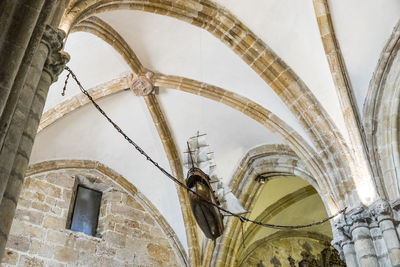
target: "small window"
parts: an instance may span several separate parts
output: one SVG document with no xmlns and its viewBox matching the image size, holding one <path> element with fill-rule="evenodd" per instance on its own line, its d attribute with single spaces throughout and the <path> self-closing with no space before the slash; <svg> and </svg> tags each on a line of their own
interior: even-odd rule
<svg viewBox="0 0 400 267">
<path fill-rule="evenodd" d="M 82 186 L 78 186 L 75 201 L 74 207 L 72 215 L 71 225 L 70 229 L 74 231 L 82 232 L 89 235 L 95 236 L 97 227 L 101 201 L 102 193 L 98 191 L 86 188 Z"/>
</svg>

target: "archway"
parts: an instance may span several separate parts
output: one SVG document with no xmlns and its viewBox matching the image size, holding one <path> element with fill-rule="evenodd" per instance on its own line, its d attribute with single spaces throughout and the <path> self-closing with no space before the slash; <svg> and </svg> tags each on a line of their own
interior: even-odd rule
<svg viewBox="0 0 400 267">
<path fill-rule="evenodd" d="M 325 203 L 324 199 L 320 197 L 318 193 L 320 189 L 315 180 L 310 174 L 303 163 L 287 146 L 281 145 L 265 145 L 253 149 L 246 154 L 236 172 L 230 184 L 233 192 L 237 195 L 245 208 L 252 212 L 248 215 L 252 219 L 268 222 L 272 219 L 271 214 L 279 215 L 284 217 L 289 214 L 283 215 L 286 208 L 295 205 L 302 205 L 300 202 L 312 199 L 313 203 L 317 200 L 319 208 L 313 211 L 318 213 L 310 220 L 317 221 L 326 217 L 329 210 Z M 208 256 L 212 266 L 234 266 L 238 263 L 239 255 L 245 253 L 241 247 L 243 246 L 242 235 L 245 244 L 250 245 L 256 241 L 261 237 L 265 237 L 275 233 L 275 231 L 264 233 L 259 230 L 263 227 L 257 227 L 250 224 L 243 227 L 243 232 L 241 222 L 237 219 L 229 218 L 227 222 L 226 232 L 216 244 L 214 249 L 211 243 L 209 245 L 209 250 L 213 250 L 212 257 L 209 251 Z M 290 221 L 282 222 L 282 217 L 276 218 L 275 224 L 301 224 L 298 220 L 296 222 Z M 325 230 L 321 234 L 332 236 L 331 228 L 329 224 L 325 224 Z M 270 196 L 271 192 L 277 193 L 274 198 Z M 268 181 L 261 184 L 261 180 Z M 267 205 L 263 202 L 268 201 Z"/>
</svg>

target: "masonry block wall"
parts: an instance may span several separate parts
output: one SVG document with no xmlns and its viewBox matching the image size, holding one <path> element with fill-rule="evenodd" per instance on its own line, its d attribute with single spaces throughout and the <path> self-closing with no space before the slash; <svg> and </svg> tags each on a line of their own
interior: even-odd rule
<svg viewBox="0 0 400 267">
<path fill-rule="evenodd" d="M 173 247 L 169 238 L 143 203 L 139 203 L 135 196 L 125 190 L 114 181 L 95 170 L 66 169 L 43 172 L 26 177 L 20 197 L 1 266 L 136 266 L 183 266 Z M 74 193 L 78 184 L 103 192 L 96 238 L 95 237 L 66 229 L 74 201 Z"/>
</svg>

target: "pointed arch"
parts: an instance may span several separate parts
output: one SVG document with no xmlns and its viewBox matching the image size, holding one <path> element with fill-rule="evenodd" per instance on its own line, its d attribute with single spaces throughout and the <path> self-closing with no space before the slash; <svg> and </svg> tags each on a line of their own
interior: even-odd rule
<svg viewBox="0 0 400 267">
<path fill-rule="evenodd" d="M 114 170 L 98 161 L 86 160 L 53 160 L 40 162 L 29 166 L 25 175 L 27 177 L 48 172 L 62 170 L 68 170 L 72 169 L 78 171 L 93 171 L 105 176 L 105 177 L 113 182 L 120 187 L 142 206 L 153 217 L 156 224 L 158 224 L 165 235 L 170 240 L 168 240 L 174 251 L 177 258 L 183 266 L 189 266 L 187 255 L 175 232 L 166 220 L 158 210 L 135 186 Z"/>
<path fill-rule="evenodd" d="M 247 211 L 252 209 L 258 198 L 263 186 L 255 180 L 260 175 L 265 175 L 272 174 L 276 176 L 285 176 L 289 175 L 296 176 L 305 180 L 312 185 L 319 194 L 326 208 L 328 214 L 331 213 L 329 204 L 326 200 L 326 198 L 315 180 L 307 169 L 305 165 L 289 147 L 284 145 L 264 145 L 251 150 L 245 155 L 236 171 L 230 184 L 232 191 L 238 198 Z M 220 241 L 216 243 L 215 248 L 209 243 L 208 249 L 213 253 L 208 252 L 209 258 L 209 262 L 214 266 L 233 266 L 236 258 L 238 249 L 241 244 L 240 238 L 241 230 L 241 224 L 239 220 L 230 217 L 227 221 L 225 232 Z"/>
<path fill-rule="evenodd" d="M 399 20 L 382 52 L 370 84 L 364 106 L 364 122 L 367 141 L 376 184 L 379 192 L 382 197 L 393 201 L 400 197 L 400 165 L 399 118 L 400 105 L 399 101 L 400 97 L 400 22 Z"/>
<path fill-rule="evenodd" d="M 339 193 L 346 202 L 350 202 L 350 195 L 357 199 L 354 189 L 354 182 L 362 182 L 369 179 L 356 171 L 354 159 L 338 130 L 318 101 L 300 78 L 259 38 L 227 10 L 208 0 L 195 1 L 165 0 L 161 1 L 155 0 L 114 0 L 92 1 L 76 1 L 63 16 L 61 27 L 67 31 L 74 25 L 89 17 L 102 12 L 121 9 L 139 10 L 168 16 L 176 18 L 206 30 L 224 43 L 246 62 L 276 93 L 290 109 L 310 135 L 313 142 L 317 149 L 329 175 L 335 184 L 341 184 L 342 189 Z"/>
</svg>

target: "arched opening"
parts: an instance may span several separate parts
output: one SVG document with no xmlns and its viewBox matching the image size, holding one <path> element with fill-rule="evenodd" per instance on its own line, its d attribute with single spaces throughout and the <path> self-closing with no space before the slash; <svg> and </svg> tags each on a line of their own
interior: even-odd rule
<svg viewBox="0 0 400 267">
<path fill-rule="evenodd" d="M 381 54 L 381 57 L 375 70 L 365 102 L 364 112 L 367 143 L 369 147 L 369 153 L 372 160 L 372 164 L 375 175 L 375 182 L 382 198 L 386 198 L 391 202 L 397 200 L 400 195 L 400 176 L 399 178 L 400 162 L 398 156 L 400 152 L 399 141 L 399 116 L 400 76 L 400 41 L 399 37 L 400 31 L 400 21 L 393 31 L 391 36 Z"/>
<path fill-rule="evenodd" d="M 245 208 L 249 211 L 248 218 L 265 223 L 281 225 L 298 225 L 307 224 L 319 221 L 327 217 L 330 212 L 329 204 L 325 201 L 325 197 L 318 184 L 308 171 L 303 162 L 285 145 L 264 145 L 253 149 L 246 154 L 241 163 L 230 184 L 233 192 L 237 195 Z M 258 255 L 261 241 L 265 246 L 265 250 L 270 244 L 267 242 L 275 242 L 275 237 L 283 235 L 287 239 L 281 249 L 280 260 L 282 266 L 289 266 L 288 261 L 282 262 L 284 258 L 290 256 L 297 262 L 301 261 L 303 250 L 308 253 L 310 258 L 323 259 L 319 255 L 326 247 L 333 251 L 335 250 L 327 245 L 332 239 L 332 229 L 329 222 L 316 226 L 295 231 L 291 229 L 270 229 L 248 223 L 243 225 L 237 218 L 229 218 L 227 224 L 226 231 L 220 241 L 215 246 L 211 263 L 218 266 L 252 266 L 247 264 L 254 264 L 253 252 Z M 312 255 L 310 248 L 305 249 L 297 245 L 300 243 L 313 244 Z M 276 261 L 272 258 L 279 256 L 271 254 L 266 266 L 272 263 Z M 257 252 L 248 248 L 257 247 Z M 266 262 L 267 258 L 258 260 Z"/>
<path fill-rule="evenodd" d="M 332 239 L 332 231 L 329 222 L 302 229 L 291 230 L 287 229 L 282 230 L 269 228 L 247 223 L 243 225 L 243 231 L 240 237 L 235 266 L 290 266 L 291 262 L 297 265 L 301 262 L 311 264 L 316 261 L 320 267 L 329 260 L 325 251 L 330 251 L 329 257 L 334 256 L 338 259 L 338 253 L 331 253 L 334 249 L 329 246 Z M 307 182 L 301 178 L 296 176 L 273 176 L 268 178 L 261 187 L 261 191 L 253 207 L 248 216 L 251 219 L 265 223 L 284 225 L 302 225 L 320 221 L 328 216 L 323 203 L 316 190 Z"/>
<path fill-rule="evenodd" d="M 6 252 L 3 261 L 6 265 L 35 266 L 57 265 L 86 266 L 91 265 L 96 266 L 139 265 L 145 263 L 151 266 L 189 266 L 186 253 L 174 231 L 160 212 L 135 186 L 115 171 L 99 162 L 87 160 L 56 160 L 42 162 L 32 165 L 28 169 L 6 247 Z M 70 214 L 73 210 L 78 185 L 101 192 L 100 207 L 95 234 L 92 236 L 68 227 Z M 90 203 L 86 198 L 85 203 Z"/>
</svg>

